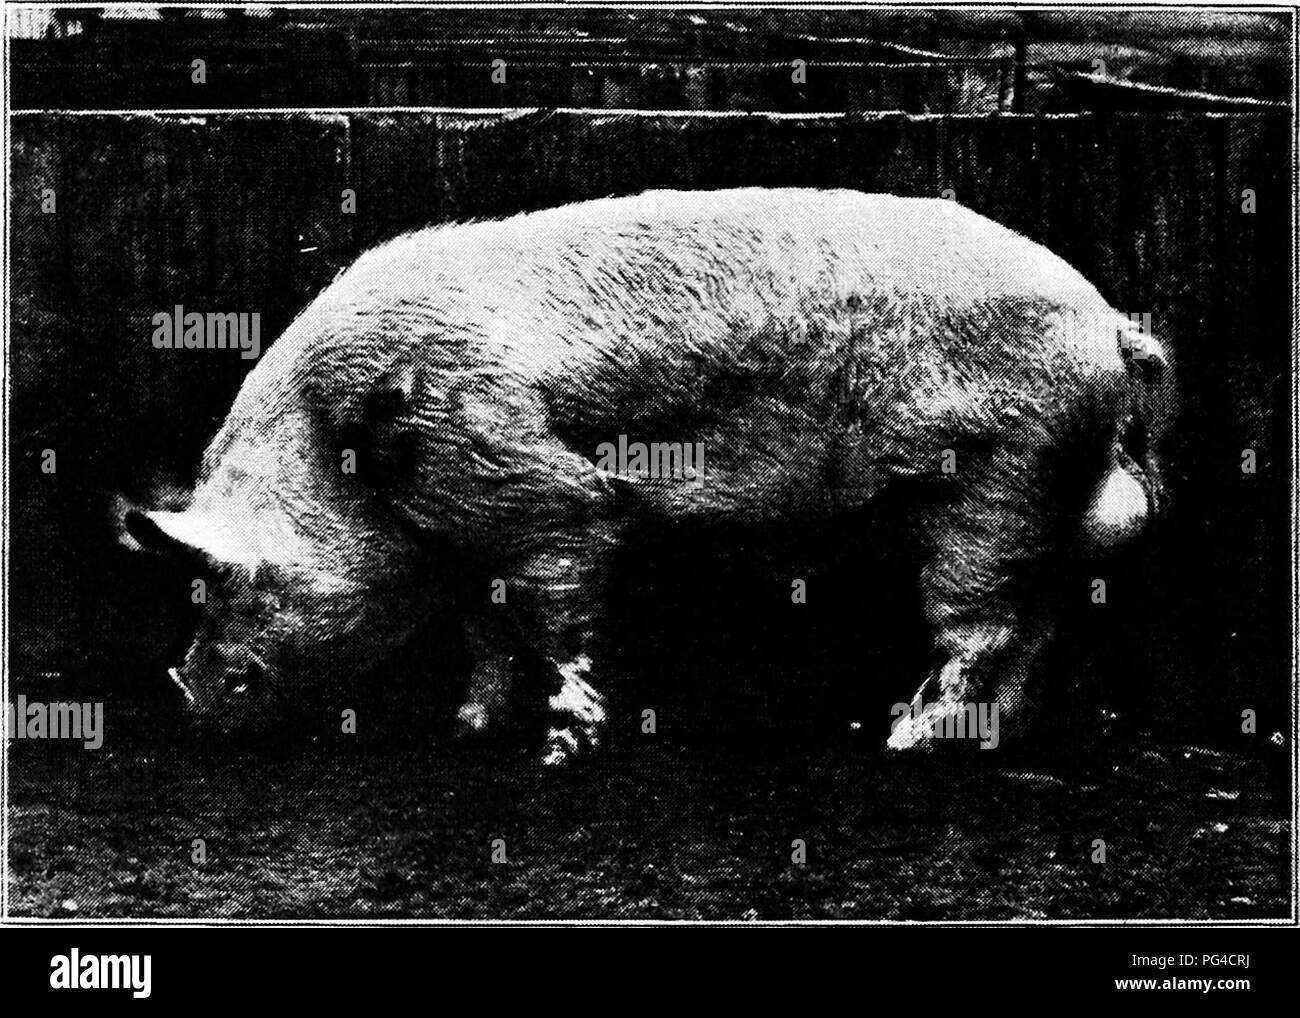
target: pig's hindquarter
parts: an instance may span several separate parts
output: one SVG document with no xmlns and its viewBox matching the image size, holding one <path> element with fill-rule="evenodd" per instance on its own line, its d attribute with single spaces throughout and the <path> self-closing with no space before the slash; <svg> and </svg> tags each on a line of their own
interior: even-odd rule
<svg viewBox="0 0 1300 1018">
<path fill-rule="evenodd" d="M 1046 302 L 1010 300 L 919 315 L 901 332 L 894 311 L 873 317 L 867 299 L 813 310 L 810 323 L 771 323 L 748 338 L 745 357 L 735 356 L 735 335 L 725 335 L 723 356 L 711 361 L 708 343 L 681 354 L 665 342 L 662 360 L 601 358 L 553 375 L 539 389 L 549 427 L 533 450 L 549 477 L 536 491 L 545 525 L 497 542 L 529 549 L 512 563 L 508 582 L 519 632 L 546 654 L 562 677 L 548 757 L 560 758 L 583 742 L 595 742 L 603 710 L 591 675 L 603 658 L 598 644 L 609 560 L 623 525 L 643 516 L 807 523 L 859 508 L 885 488 L 906 478 L 923 482 L 913 525 L 930 553 L 920 579 L 927 615 L 946 662 L 921 689 L 939 710 L 957 710 L 979 690 L 1013 712 L 1034 653 L 1047 638 L 1046 620 L 1031 616 L 1015 585 L 1019 573 L 1044 551 L 1051 514 L 1066 511 L 1043 482 L 1063 434 L 1107 391 L 1067 349 L 1052 349 L 1060 315 Z M 591 472 L 598 446 L 626 442 L 696 445 L 704 452 L 704 483 L 691 485 L 685 478 L 607 477 Z M 499 681 L 510 672 L 490 655 L 480 659 L 467 709 L 487 698 L 501 701 Z M 893 745 L 905 745 L 929 722 L 901 730 Z"/>
</svg>

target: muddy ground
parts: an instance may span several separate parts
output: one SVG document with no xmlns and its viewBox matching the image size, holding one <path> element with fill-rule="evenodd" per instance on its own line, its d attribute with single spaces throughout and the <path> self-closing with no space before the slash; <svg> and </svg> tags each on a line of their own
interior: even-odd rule
<svg viewBox="0 0 1300 1018">
<path fill-rule="evenodd" d="M 886 755 L 847 725 L 845 730 L 734 734 L 714 740 L 661 734 L 627 739 L 584 769 L 560 775 L 537 769 L 524 749 L 507 744 L 422 746 L 412 740 L 322 734 L 273 751 L 203 750 L 129 728 L 94 752 L 46 742 L 11 742 L 10 904 L 14 915 L 53 917 L 401 918 L 892 919 L 1255 918 L 1287 915 L 1291 837 L 1284 775 L 1267 757 L 1163 743 L 1144 733 L 1124 733 L 1092 746 L 1106 755 L 1082 767 L 1048 758 L 1009 760 L 974 750 L 922 760 Z M 806 864 L 791 863 L 794 838 L 806 843 Z M 194 838 L 203 838 L 207 861 L 193 862 Z M 1096 838 L 1106 841 L 1106 862 L 1093 861 Z M 503 839 L 505 862 L 492 860 L 495 839 Z"/>
</svg>

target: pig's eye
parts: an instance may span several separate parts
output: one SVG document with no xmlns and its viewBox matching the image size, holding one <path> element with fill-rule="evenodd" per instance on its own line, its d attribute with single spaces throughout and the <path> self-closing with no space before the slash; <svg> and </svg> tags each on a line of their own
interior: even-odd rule
<svg viewBox="0 0 1300 1018">
<path fill-rule="evenodd" d="M 235 697 L 243 697 L 253 692 L 261 682 L 262 676 L 262 669 L 254 664 L 246 666 L 242 671 L 228 673 L 225 680 L 227 693 Z"/>
</svg>

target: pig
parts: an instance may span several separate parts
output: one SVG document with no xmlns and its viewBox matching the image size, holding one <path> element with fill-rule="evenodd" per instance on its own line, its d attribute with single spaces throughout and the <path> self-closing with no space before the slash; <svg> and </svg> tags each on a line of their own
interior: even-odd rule
<svg viewBox="0 0 1300 1018">
<path fill-rule="evenodd" d="M 1025 684 L 1053 630 L 1034 583 L 1043 562 L 1068 547 L 1110 548 L 1140 532 L 1164 499 L 1158 448 L 1171 401 L 1171 362 L 1162 343 L 1111 306 L 1076 270 L 1040 245 L 952 201 L 833 190 L 750 188 L 691 192 L 665 190 L 411 232 L 366 252 L 310 303 L 250 372 L 204 457 L 194 494 L 183 510 L 128 510 L 123 525 L 139 546 L 178 549 L 201 559 L 215 579 L 198 635 L 172 677 L 194 715 L 234 729 L 292 707 L 324 675 L 381 659 L 434 611 L 455 611 L 474 661 L 459 723 L 481 731 L 502 715 L 522 660 L 543 661 L 547 676 L 542 764 L 559 766 L 601 744 L 609 685 L 607 595 L 616 551 L 638 525 L 733 522 L 797 529 L 850 518 L 893 490 L 924 555 L 918 581 L 937 664 L 919 683 L 915 711 L 890 731 L 892 749 L 929 746 L 939 721 L 976 698 L 998 704 L 1004 731 L 1025 704 Z M 623 453 L 637 445 L 670 462 L 661 471 Z M 677 448 L 698 450 L 690 469 L 674 469 Z"/>
</svg>

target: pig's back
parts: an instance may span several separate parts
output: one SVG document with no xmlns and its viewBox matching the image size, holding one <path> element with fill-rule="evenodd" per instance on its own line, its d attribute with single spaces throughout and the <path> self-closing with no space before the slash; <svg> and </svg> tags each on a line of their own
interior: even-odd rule
<svg viewBox="0 0 1300 1018">
<path fill-rule="evenodd" d="M 701 192 L 653 191 L 632 197 L 595 200 L 495 221 L 434 227 L 398 238 L 366 253 L 310 306 L 268 353 L 255 375 L 296 369 L 309 380 L 329 373 L 340 363 L 381 374 L 402 358 L 421 357 L 435 366 L 489 364 L 516 381 L 546 385 L 546 379 L 638 365 L 673 371 L 681 358 L 718 361 L 814 356 L 834 361 L 846 336 L 866 330 L 882 336 L 904 319 L 914 330 L 968 320 L 994 305 L 1025 303 L 1082 315 L 1108 312 L 1106 302 L 1080 274 L 1045 248 L 951 201 L 832 190 L 750 188 Z M 1113 340 L 1075 353 L 1106 367 L 1118 363 Z M 772 342 L 784 332 L 798 333 L 797 340 Z"/>
<path fill-rule="evenodd" d="M 1050 379 L 1059 394 L 1083 390 L 1091 376 L 1123 373 L 1111 323 L 1117 315 L 1077 271 L 1043 247 L 951 201 L 837 191 L 744 189 L 712 192 L 653 192 L 633 198 L 596 201 L 465 229 L 465 291 L 497 302 L 488 332 L 493 355 L 543 392 L 557 427 L 571 429 L 586 442 L 601 434 L 638 428 L 664 440 L 697 438 L 696 424 L 764 404 L 778 413 L 825 424 L 848 407 L 856 422 L 875 420 L 900 391 L 916 397 L 906 426 L 961 413 L 971 389 L 991 380 L 1030 395 Z M 967 384 L 955 388 L 944 383 L 956 375 Z"/>
<path fill-rule="evenodd" d="M 916 298 L 955 309 L 995 299 L 1045 299 L 1065 307 L 1094 310 L 1106 306 L 1093 286 L 1064 261 L 1036 243 L 951 201 L 834 190 L 748 188 L 716 191 L 653 191 L 632 197 L 595 200 L 491 222 L 437 228 L 399 241 L 389 278 L 419 278 L 422 266 L 454 267 L 449 275 L 474 306 L 508 312 L 530 328 L 521 339 L 540 358 L 549 344 L 563 345 L 555 330 L 571 330 L 575 322 L 600 326 L 602 313 L 614 320 L 660 327 L 697 326 L 705 319 L 741 325 L 761 314 L 782 312 L 794 300 L 805 313 L 827 307 L 846 295 Z M 606 338 L 619 344 L 628 338 L 614 333 Z M 508 333 L 510 320 L 495 324 Z"/>
<path fill-rule="evenodd" d="M 663 284 L 649 292 L 694 290 L 706 278 L 725 291 L 729 284 L 743 291 L 747 282 L 803 291 L 820 280 L 889 292 L 922 294 L 957 305 L 972 298 L 1033 296 L 1091 305 L 1099 300 L 1094 288 L 1066 262 L 1024 237 L 952 201 L 837 190 L 747 188 L 715 191 L 653 191 L 629 198 L 602 199 L 521 216 L 499 223 L 447 229 L 439 238 L 472 263 L 475 277 L 501 284 L 521 273 L 535 285 L 554 287 L 557 269 L 569 269 L 595 293 L 602 282 Z M 514 264 L 496 257 L 501 248 L 525 256 Z M 655 269 L 681 272 L 656 279 Z"/>
</svg>

